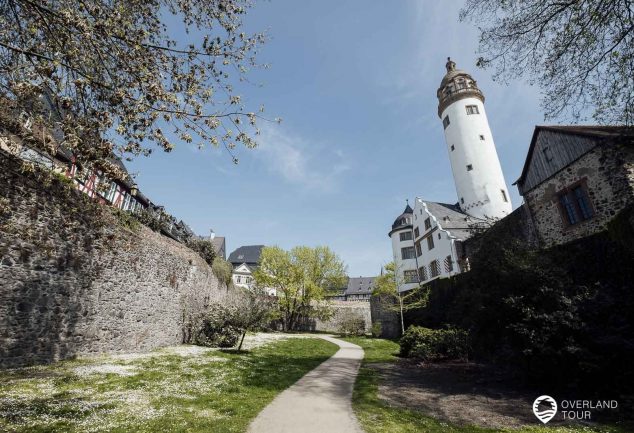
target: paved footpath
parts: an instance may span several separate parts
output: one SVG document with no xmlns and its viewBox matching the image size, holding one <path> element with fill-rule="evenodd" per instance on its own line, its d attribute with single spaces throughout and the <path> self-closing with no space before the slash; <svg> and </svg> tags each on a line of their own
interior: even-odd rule
<svg viewBox="0 0 634 433">
<path fill-rule="evenodd" d="M 277 396 L 255 419 L 249 427 L 248 433 L 364 433 L 352 410 L 351 401 L 353 387 L 364 352 L 361 347 L 341 340 L 326 336 L 318 336 L 341 347 L 336 354 L 308 373 L 292 386 Z"/>
</svg>

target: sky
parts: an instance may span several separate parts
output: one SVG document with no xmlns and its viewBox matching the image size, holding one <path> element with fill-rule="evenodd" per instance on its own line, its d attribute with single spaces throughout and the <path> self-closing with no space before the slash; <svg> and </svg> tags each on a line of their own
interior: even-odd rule
<svg viewBox="0 0 634 433">
<path fill-rule="evenodd" d="M 478 32 L 474 26 L 457 20 L 462 1 L 409 0 L 389 1 L 335 0 L 258 0 L 245 19 L 246 31 L 266 31 L 270 38 L 259 52 L 259 60 L 271 68 L 253 71 L 248 77 L 253 84 L 242 97 L 255 110 L 263 103 L 266 116 L 283 118 L 281 123 L 259 123 L 262 133 L 256 149 L 237 148 L 238 166 L 224 150 L 210 148 L 199 150 L 184 143 L 168 154 L 157 152 L 127 163 L 141 190 L 152 200 L 189 225 L 197 234 L 207 235 L 212 228 L 218 236 L 226 236 L 227 254 L 242 245 L 276 245 L 286 249 L 299 245 L 329 245 L 347 265 L 349 277 L 376 275 L 393 258 L 388 233 L 394 220 L 415 197 L 454 204 L 457 199 L 437 106 L 436 91 L 445 72 L 446 57 L 451 56 L 459 68 L 471 73 L 486 97 L 485 107 L 514 207 L 522 203 L 513 182 L 519 177 L 535 124 L 544 124 L 539 102 L 539 90 L 521 81 L 506 83 L 493 82 L 490 71 L 476 68 Z"/>
</svg>

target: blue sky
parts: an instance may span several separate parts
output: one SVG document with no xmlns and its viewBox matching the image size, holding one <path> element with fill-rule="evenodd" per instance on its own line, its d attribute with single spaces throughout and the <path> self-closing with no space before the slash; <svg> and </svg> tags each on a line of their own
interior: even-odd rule
<svg viewBox="0 0 634 433">
<path fill-rule="evenodd" d="M 284 119 L 281 124 L 259 124 L 263 131 L 257 150 L 236 149 L 240 164 L 234 165 L 226 152 L 216 149 L 197 150 L 183 143 L 170 154 L 156 153 L 128 164 L 144 194 L 190 225 L 197 234 L 208 234 L 210 228 L 227 238 L 228 253 L 241 245 L 262 244 L 290 248 L 296 245 L 328 245 L 346 262 L 350 276 L 376 275 L 391 258 L 391 245 L 387 234 L 395 217 L 404 209 L 405 199 L 417 197 L 452 203 L 457 200 L 437 107 L 436 90 L 445 72 L 446 57 L 450 55 L 460 68 L 471 72 L 486 96 L 486 111 L 515 208 L 521 200 L 511 183 L 519 176 L 534 126 L 543 123 L 538 90 L 522 82 L 502 84 L 491 81 L 491 72 L 476 69 L 477 31 L 471 24 L 458 22 L 461 1 L 402 0 L 397 2 L 350 0 L 259 0 L 246 19 L 247 30 L 266 30 L 271 38 L 260 52 L 260 60 L 271 65 L 270 69 L 254 71 L 250 80 L 264 85 L 249 87 L 243 97 L 255 109 L 264 103 L 267 115 Z"/>
</svg>

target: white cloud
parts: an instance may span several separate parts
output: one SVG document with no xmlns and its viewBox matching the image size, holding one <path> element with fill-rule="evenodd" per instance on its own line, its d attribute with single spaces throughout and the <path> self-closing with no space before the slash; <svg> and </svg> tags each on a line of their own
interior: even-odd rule
<svg viewBox="0 0 634 433">
<path fill-rule="evenodd" d="M 277 124 L 264 126 L 257 140 L 259 145 L 255 152 L 257 156 L 263 160 L 270 171 L 277 174 L 290 183 L 305 188 L 321 192 L 332 192 L 337 190 L 341 175 L 350 169 L 350 165 L 346 161 L 345 153 L 339 148 L 332 149 L 324 144 L 308 140 L 291 132 L 282 125 Z"/>
</svg>

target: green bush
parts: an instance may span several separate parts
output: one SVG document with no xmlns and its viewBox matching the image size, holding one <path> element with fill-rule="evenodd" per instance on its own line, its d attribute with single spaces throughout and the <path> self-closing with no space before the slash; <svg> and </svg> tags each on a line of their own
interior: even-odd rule
<svg viewBox="0 0 634 433">
<path fill-rule="evenodd" d="M 229 324 L 217 321 L 207 317 L 203 319 L 200 330 L 193 343 L 202 346 L 227 348 L 236 346 L 242 333 L 242 331 Z"/>
<path fill-rule="evenodd" d="M 212 265 L 216 256 L 215 250 L 211 241 L 194 238 L 192 238 L 187 241 L 187 246 L 194 251 L 198 253 L 200 257 L 204 259 L 209 265 Z"/>
<path fill-rule="evenodd" d="M 351 314 L 342 319 L 339 326 L 339 331 L 342 335 L 347 336 L 353 335 L 354 336 L 361 336 L 365 335 L 366 330 L 364 318 L 358 314 Z"/>
<path fill-rule="evenodd" d="M 410 326 L 400 340 L 400 356 L 419 358 L 426 360 L 455 359 L 466 359 L 468 356 L 468 335 L 466 331 L 457 328 L 439 329 L 433 329 L 416 326 Z"/>
<path fill-rule="evenodd" d="M 225 284 L 228 287 L 232 284 L 232 273 L 233 269 L 232 265 L 221 257 L 217 257 L 213 260 L 212 269 L 213 274 L 217 277 L 220 282 Z"/>
<path fill-rule="evenodd" d="M 382 325 L 380 321 L 376 321 L 378 322 L 373 323 L 371 329 L 371 333 L 373 337 L 377 338 L 381 337 L 382 333 Z"/>
</svg>

